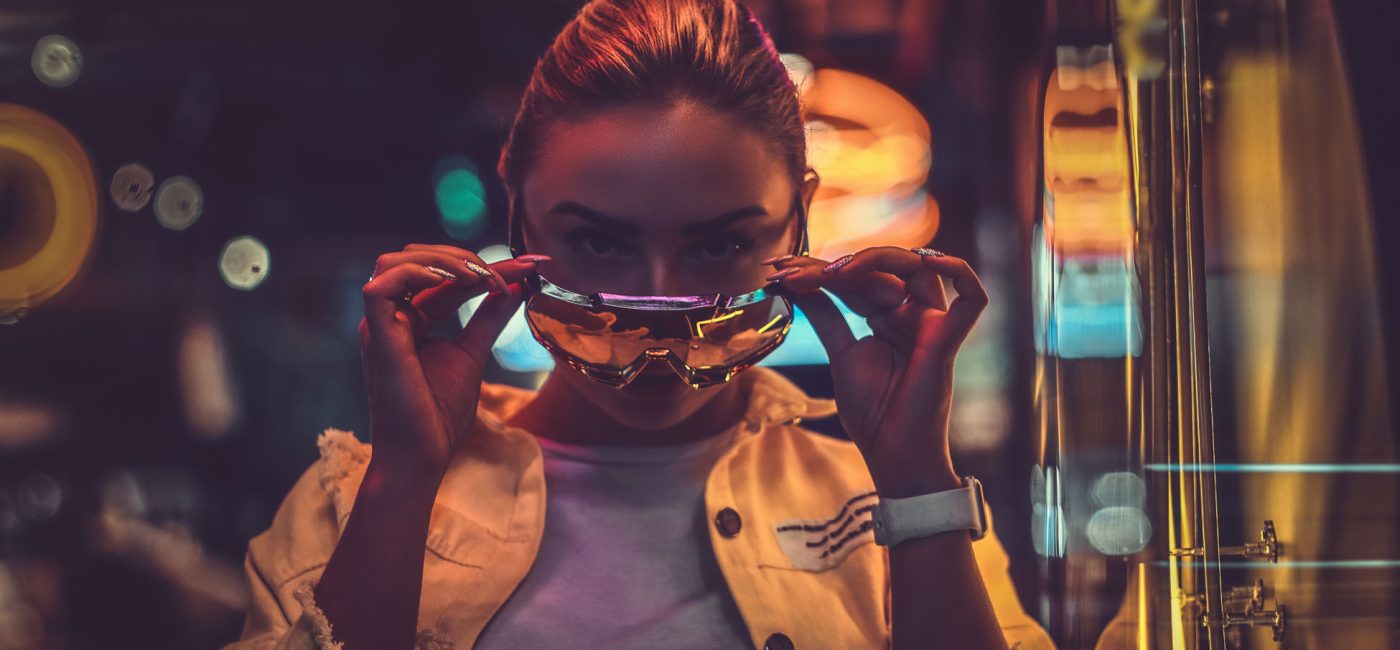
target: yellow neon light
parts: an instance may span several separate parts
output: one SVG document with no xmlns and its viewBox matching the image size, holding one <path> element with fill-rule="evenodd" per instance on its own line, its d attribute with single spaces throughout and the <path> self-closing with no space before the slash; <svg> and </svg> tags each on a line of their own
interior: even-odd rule
<svg viewBox="0 0 1400 650">
<path fill-rule="evenodd" d="M 696 322 L 696 334 L 698 338 L 705 338 L 702 326 L 722 322 L 735 317 L 743 313 L 742 309 L 721 316 Z"/>
<path fill-rule="evenodd" d="M 761 334 L 765 332 L 780 320 L 784 317 L 780 314 L 781 315 L 776 316 L 757 331 Z"/>
</svg>

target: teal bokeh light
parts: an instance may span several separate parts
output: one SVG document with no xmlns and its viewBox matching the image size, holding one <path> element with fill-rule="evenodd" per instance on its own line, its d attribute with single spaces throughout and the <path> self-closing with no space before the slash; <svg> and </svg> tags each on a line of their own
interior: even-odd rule
<svg viewBox="0 0 1400 650">
<path fill-rule="evenodd" d="M 437 164 L 433 174 L 435 200 L 444 230 L 451 237 L 458 240 L 471 240 L 482 234 L 486 228 L 486 212 L 485 191 L 474 163 L 464 156 L 454 155 L 443 158 Z"/>
</svg>

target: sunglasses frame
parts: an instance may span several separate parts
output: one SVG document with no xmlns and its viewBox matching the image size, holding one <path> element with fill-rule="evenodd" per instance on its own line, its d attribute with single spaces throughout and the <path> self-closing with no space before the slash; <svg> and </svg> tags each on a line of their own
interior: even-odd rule
<svg viewBox="0 0 1400 650">
<path fill-rule="evenodd" d="M 535 339 L 555 356 L 593 380 L 619 388 L 626 386 L 652 361 L 664 361 L 693 388 L 697 389 L 726 382 L 743 370 L 757 363 L 785 340 L 795 317 L 795 308 L 790 299 L 781 293 L 781 285 L 774 281 L 756 290 L 730 297 L 721 294 L 685 296 L 643 296 L 606 293 L 582 294 L 561 287 L 533 271 L 526 278 L 527 304 L 536 294 L 590 309 L 617 309 L 649 312 L 686 310 L 721 306 L 726 310 L 758 303 L 771 297 L 782 300 L 786 304 L 789 315 L 778 335 L 748 354 L 743 362 L 718 366 L 692 367 L 667 348 L 654 348 L 646 350 L 626 366 L 619 368 L 602 366 L 584 361 L 575 355 L 550 343 L 538 330 L 526 310 L 526 321 Z M 794 198 L 793 209 L 798 215 L 799 240 L 794 248 L 793 255 L 806 256 L 810 253 L 806 210 L 799 193 Z M 508 236 L 508 245 L 514 257 L 525 254 L 521 222 L 516 216 L 512 205 Z"/>
<path fill-rule="evenodd" d="M 726 382 L 739 372 L 755 364 L 780 344 L 786 338 L 793 321 L 794 307 L 790 299 L 765 287 L 732 297 L 721 294 L 685 296 L 641 296 L 605 293 L 583 294 L 560 287 L 534 271 L 526 278 L 529 289 L 526 303 L 539 295 L 593 310 L 602 309 L 650 312 L 684 311 L 711 308 L 721 311 L 736 309 L 772 298 L 780 300 L 785 304 L 788 315 L 777 335 L 746 355 L 746 361 L 733 364 L 691 367 L 670 349 L 658 347 L 645 350 L 625 366 L 615 367 L 593 364 L 550 342 L 536 327 L 526 308 L 526 321 L 537 341 L 554 355 L 595 381 L 620 388 L 631 382 L 645 366 L 654 361 L 664 362 L 695 389 Z"/>
</svg>

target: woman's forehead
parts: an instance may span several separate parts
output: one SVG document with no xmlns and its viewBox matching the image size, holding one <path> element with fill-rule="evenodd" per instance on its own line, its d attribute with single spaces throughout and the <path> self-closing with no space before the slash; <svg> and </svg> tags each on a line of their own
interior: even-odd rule
<svg viewBox="0 0 1400 650">
<path fill-rule="evenodd" d="M 700 215 L 756 204 L 766 206 L 772 212 L 784 211 L 794 189 L 784 166 L 760 135 L 727 115 L 694 103 L 669 107 L 627 106 L 552 125 L 547 129 L 523 187 L 529 212 L 538 214 L 548 210 L 556 201 L 569 200 L 623 216 L 635 211 L 640 214 L 692 209 Z"/>
</svg>

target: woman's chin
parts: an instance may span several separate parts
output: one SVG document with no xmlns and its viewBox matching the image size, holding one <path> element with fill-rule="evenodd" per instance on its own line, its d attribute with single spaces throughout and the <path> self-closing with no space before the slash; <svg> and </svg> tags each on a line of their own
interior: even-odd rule
<svg viewBox="0 0 1400 650">
<path fill-rule="evenodd" d="M 711 390 L 695 390 L 673 373 L 666 375 L 657 373 L 637 377 L 627 385 L 619 388 L 591 382 L 585 378 L 580 378 L 589 384 L 585 394 L 591 395 L 598 406 L 621 424 L 636 429 L 663 429 L 675 426 L 691 415 L 712 397 Z"/>
</svg>

